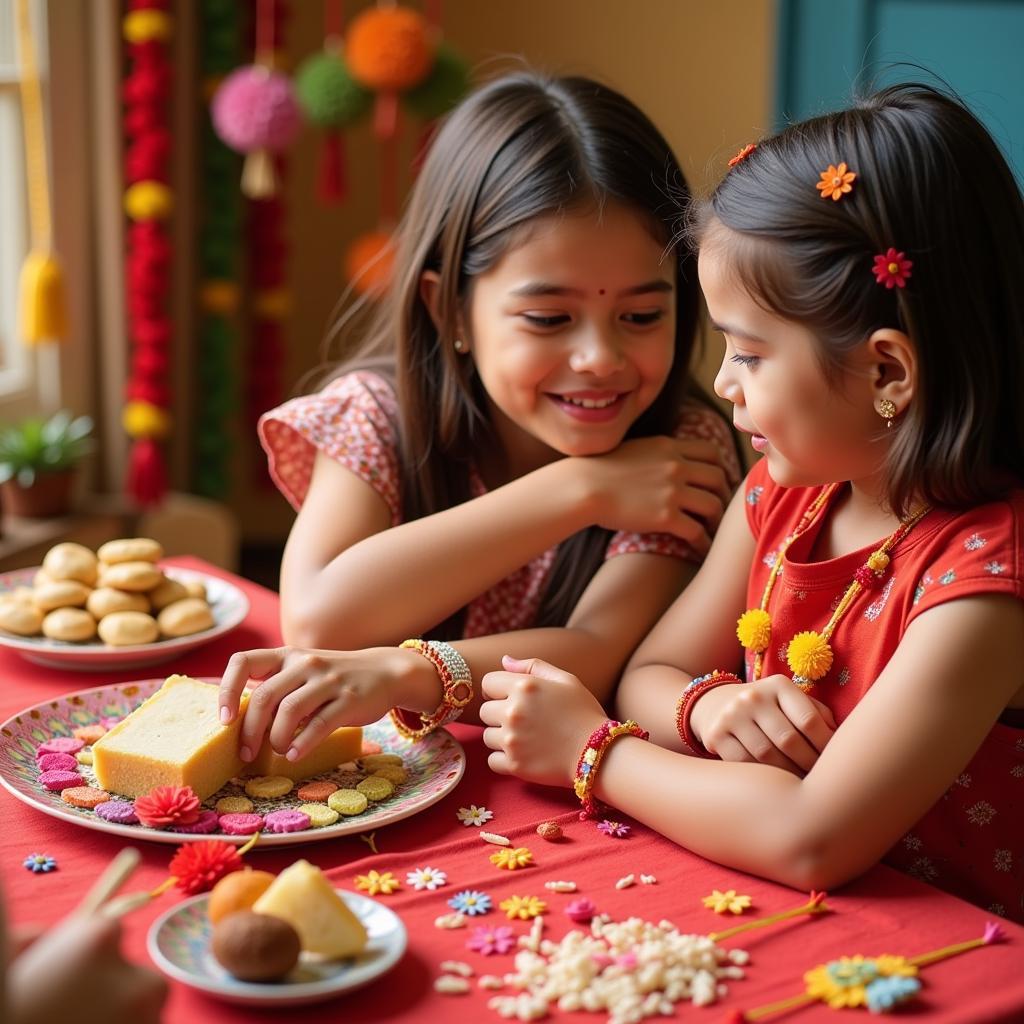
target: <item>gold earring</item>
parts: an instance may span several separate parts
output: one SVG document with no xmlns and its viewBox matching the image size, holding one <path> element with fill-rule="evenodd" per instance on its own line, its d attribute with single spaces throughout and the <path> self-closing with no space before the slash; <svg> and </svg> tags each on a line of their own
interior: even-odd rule
<svg viewBox="0 0 1024 1024">
<path fill-rule="evenodd" d="M 897 408 L 894 402 L 889 399 L 882 399 L 879 403 L 877 409 L 878 413 L 886 420 L 886 426 L 888 430 L 892 427 L 893 419 L 897 413 Z"/>
<path fill-rule="evenodd" d="M 453 346 L 456 352 L 463 353 L 466 349 L 465 342 L 461 339 L 456 338 L 454 341 Z"/>
</svg>

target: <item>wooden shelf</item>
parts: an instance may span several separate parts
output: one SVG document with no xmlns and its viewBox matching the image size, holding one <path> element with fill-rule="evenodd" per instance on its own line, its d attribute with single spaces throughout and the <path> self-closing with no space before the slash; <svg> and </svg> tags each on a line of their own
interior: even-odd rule
<svg viewBox="0 0 1024 1024">
<path fill-rule="evenodd" d="M 41 519 L 23 519 L 7 515 L 3 517 L 0 541 L 0 571 L 4 572 L 40 564 L 47 551 L 57 543 L 72 541 L 94 549 L 109 540 L 132 535 L 135 514 L 117 498 L 93 498 L 67 516 Z"/>
</svg>

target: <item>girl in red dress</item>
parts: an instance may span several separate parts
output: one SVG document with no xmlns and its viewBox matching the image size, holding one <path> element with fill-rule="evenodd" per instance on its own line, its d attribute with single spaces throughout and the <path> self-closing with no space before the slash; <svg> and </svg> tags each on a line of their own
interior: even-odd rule
<svg viewBox="0 0 1024 1024">
<path fill-rule="evenodd" d="M 538 781 L 575 784 L 586 802 L 599 797 L 706 857 L 804 889 L 833 887 L 882 860 L 1000 914 L 1024 921 L 1024 331 L 1024 210 L 1018 186 L 995 142 L 964 105 L 924 85 L 898 85 L 878 92 L 845 111 L 797 124 L 745 151 L 709 199 L 691 207 L 690 225 L 709 313 L 726 343 L 715 391 L 733 404 L 735 424 L 762 456 L 732 503 L 701 571 L 633 656 L 618 692 L 618 714 L 648 729 L 653 742 L 642 742 L 639 727 L 611 740 L 603 711 L 574 677 L 543 662 L 512 662 L 483 681 L 491 700 L 481 708 L 492 768 Z"/>
</svg>

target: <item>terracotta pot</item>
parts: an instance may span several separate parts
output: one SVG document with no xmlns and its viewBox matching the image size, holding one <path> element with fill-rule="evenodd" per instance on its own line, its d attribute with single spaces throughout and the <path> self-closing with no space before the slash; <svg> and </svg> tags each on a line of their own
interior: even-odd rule
<svg viewBox="0 0 1024 1024">
<path fill-rule="evenodd" d="M 58 472 L 39 474 L 31 487 L 24 488 L 14 479 L 9 480 L 0 485 L 4 510 L 11 515 L 26 518 L 45 518 L 66 515 L 71 509 L 72 488 L 74 480 L 74 469 L 66 469 Z"/>
</svg>

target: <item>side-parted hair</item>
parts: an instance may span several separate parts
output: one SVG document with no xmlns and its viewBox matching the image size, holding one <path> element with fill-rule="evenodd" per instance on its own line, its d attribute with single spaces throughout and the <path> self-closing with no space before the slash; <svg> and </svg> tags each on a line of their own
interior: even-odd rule
<svg viewBox="0 0 1024 1024">
<path fill-rule="evenodd" d="M 466 326 L 473 279 L 495 265 L 533 219 L 615 200 L 637 210 L 675 268 L 676 302 L 675 354 L 668 380 L 652 406 L 630 427 L 629 438 L 673 433 L 685 394 L 703 397 L 689 376 L 697 328 L 699 304 L 695 256 L 685 246 L 673 245 L 679 222 L 679 202 L 689 200 L 689 189 L 671 148 L 649 119 L 629 99 L 598 83 L 581 77 L 551 78 L 527 70 L 499 78 L 478 89 L 448 115 L 425 160 L 398 229 L 393 280 L 364 345 L 340 372 L 364 366 L 392 375 L 399 404 L 403 519 L 407 521 L 436 513 L 470 499 L 470 466 L 494 440 L 483 389 L 471 360 L 454 352 L 460 313 Z M 594 526 L 561 543 L 536 625 L 563 625 L 603 559 L 610 532 Z M 421 296 L 420 280 L 427 269 L 438 273 L 436 324 Z M 436 635 L 461 636 L 464 608 L 436 627 Z"/>
<path fill-rule="evenodd" d="M 896 423 L 886 471 L 889 505 L 903 515 L 914 500 L 963 509 L 998 497 L 1024 479 L 1024 206 L 1019 188 L 999 148 L 981 123 L 961 102 L 928 85 L 900 83 L 856 101 L 850 109 L 797 123 L 764 140 L 728 173 L 709 198 L 691 203 L 687 233 L 696 247 L 716 222 L 728 229 L 721 252 L 736 278 L 765 309 L 814 332 L 827 375 L 833 383 L 841 376 L 845 356 L 881 327 L 905 331 L 916 348 L 919 372 L 913 400 Z M 893 247 L 914 262 L 905 288 L 886 289 L 872 275 L 873 258 Z M 844 161 L 858 177 L 840 201 L 823 199 L 815 187 L 825 169 Z"/>
</svg>

